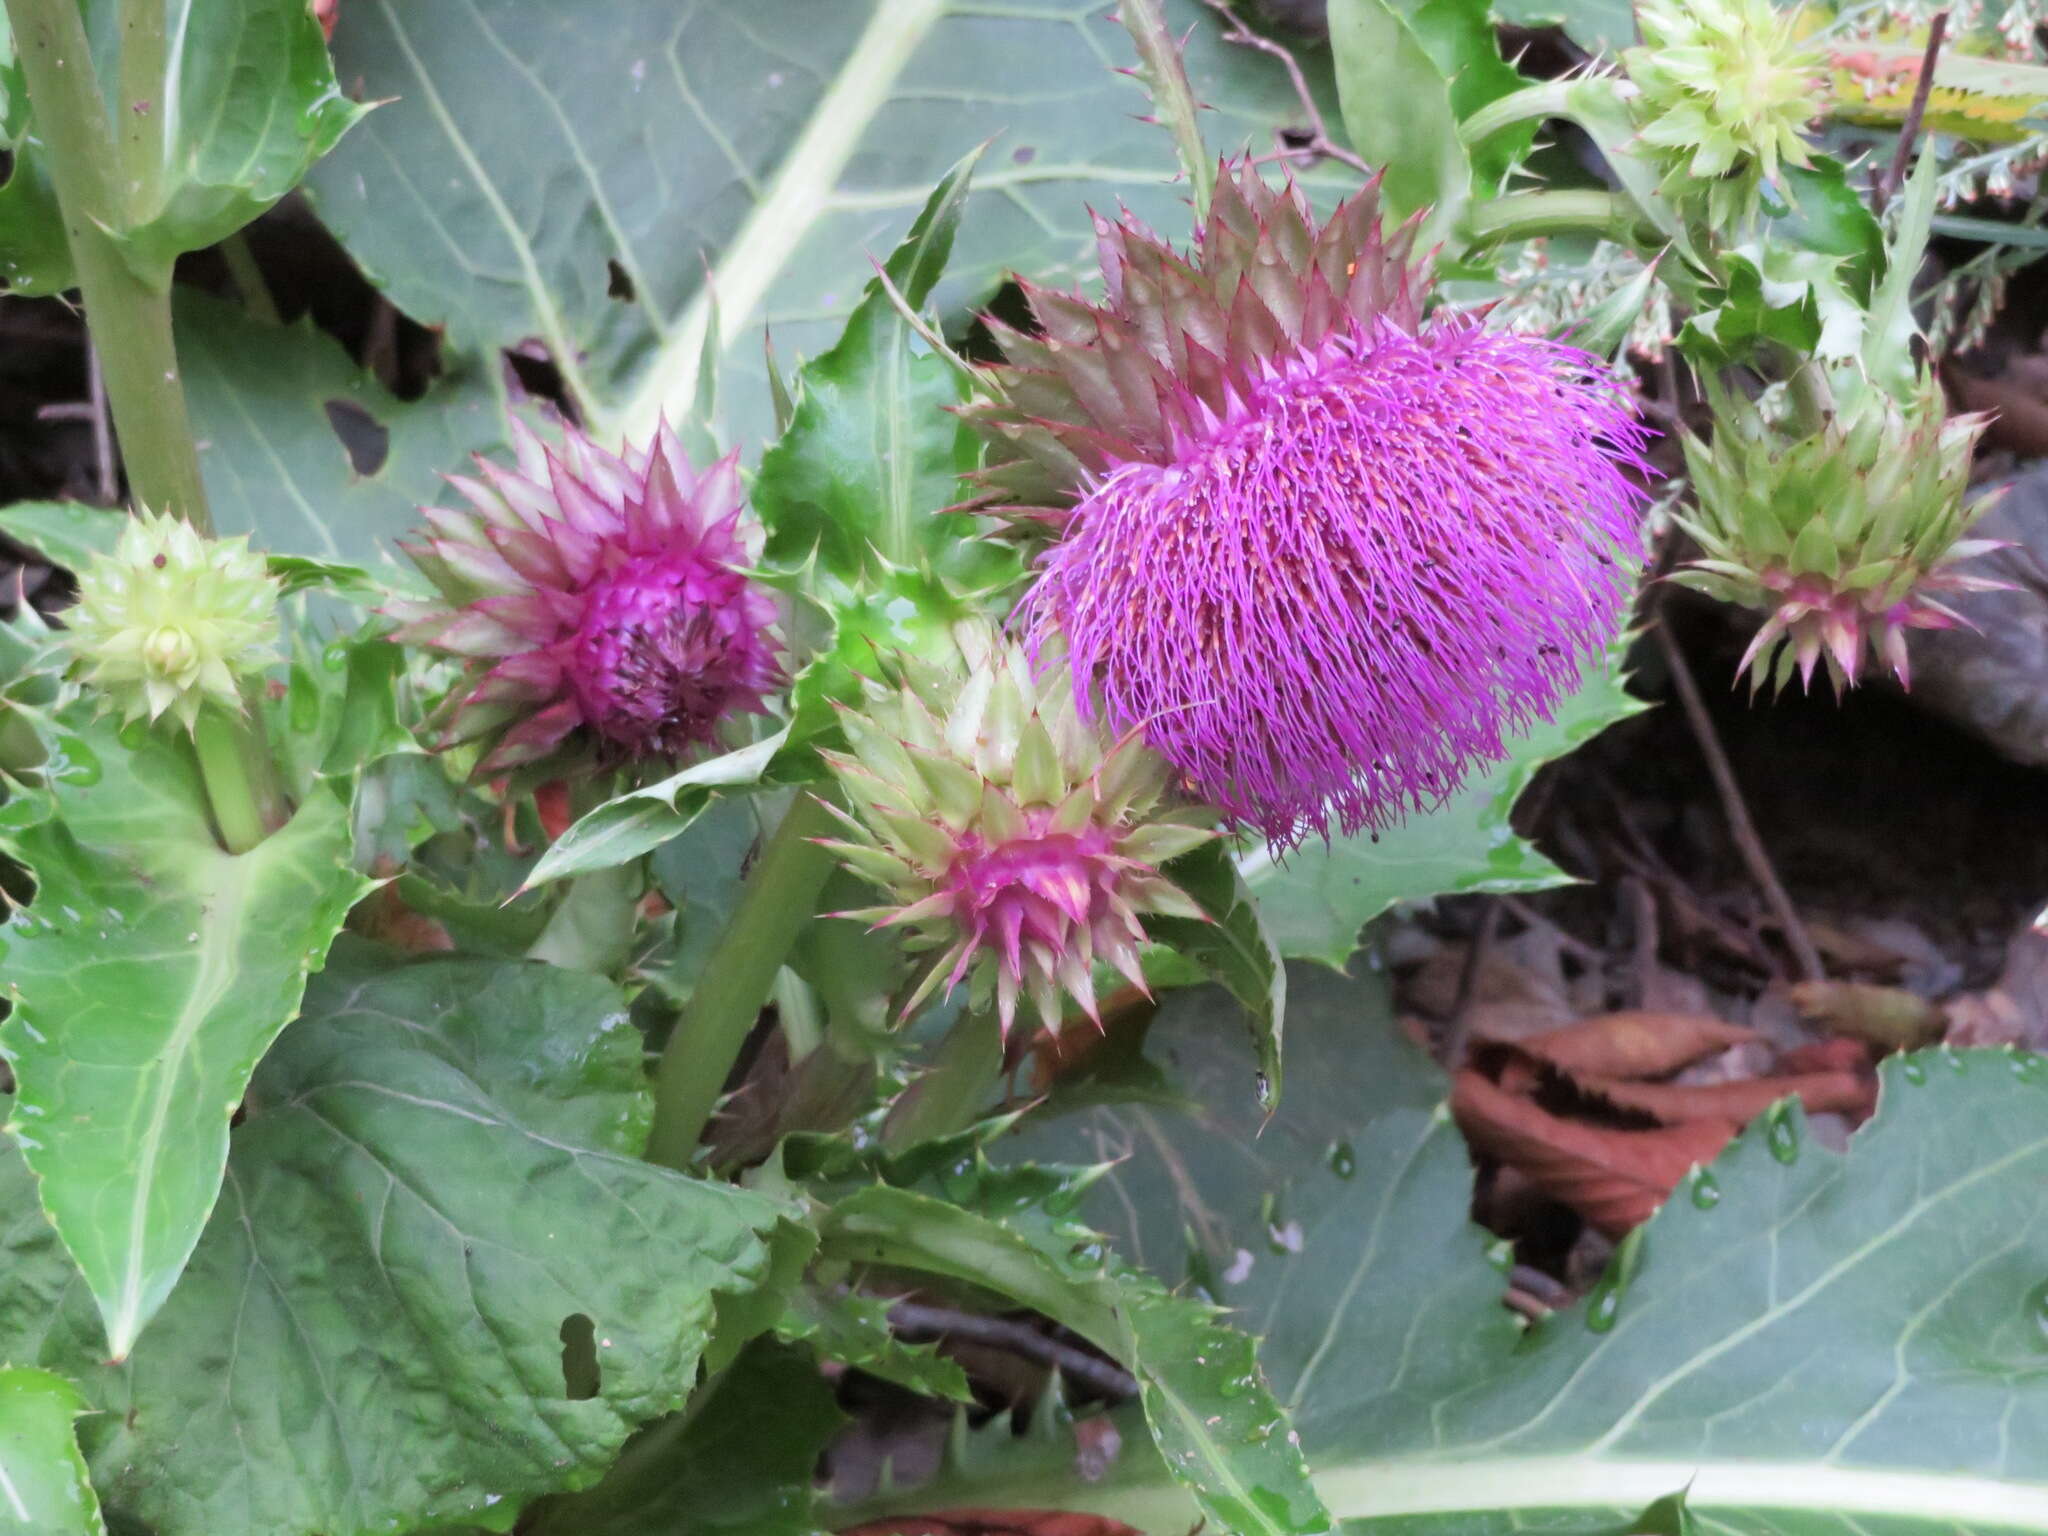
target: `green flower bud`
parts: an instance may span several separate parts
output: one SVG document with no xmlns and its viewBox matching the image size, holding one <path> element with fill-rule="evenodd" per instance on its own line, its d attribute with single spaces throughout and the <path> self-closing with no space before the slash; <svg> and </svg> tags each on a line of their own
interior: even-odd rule
<svg viewBox="0 0 2048 1536">
<path fill-rule="evenodd" d="M 1768 615 L 1740 664 L 1758 688 L 1770 674 L 1782 688 L 1796 670 L 1806 684 L 1823 659 L 1838 690 L 1855 683 L 1866 648 L 1910 684 L 1906 630 L 1950 627 L 1965 622 L 1934 594 L 2000 589 L 2006 583 L 1957 572 L 1954 564 L 1999 546 L 1962 537 L 1993 498 L 1965 499 L 1973 447 L 1988 418 L 1948 415 L 1938 383 L 1924 372 L 1913 396 L 1902 404 L 1875 387 L 1854 382 L 1849 403 L 1820 407 L 1818 424 L 1780 424 L 1751 403 L 1709 380 L 1716 425 L 1711 445 L 1689 434 L 1683 444 L 1697 508 L 1675 520 L 1698 541 L 1705 556 L 1673 577 L 1685 585 Z M 1817 372 L 1796 383 L 1810 396 L 1826 397 L 1827 387 Z"/>
<path fill-rule="evenodd" d="M 144 511 L 128 521 L 111 555 L 98 556 L 79 577 L 80 601 L 64 614 L 75 675 L 104 694 L 126 720 L 171 714 L 189 731 L 207 700 L 239 712 L 238 679 L 276 659 L 278 583 L 242 537 L 207 540 L 180 519 Z"/>
<path fill-rule="evenodd" d="M 1798 41 L 1795 16 L 1775 9 L 1769 0 L 1643 0 L 1636 10 L 1644 45 L 1621 53 L 1623 67 L 1641 93 L 1635 105 L 1640 139 L 1666 168 L 1664 192 L 1676 204 L 1698 208 L 1708 222 L 1724 226 L 1753 218 L 1763 183 L 1777 183 L 1782 164 L 1809 165 L 1804 129 L 1823 110 L 1825 77 L 1821 54 Z"/>
</svg>

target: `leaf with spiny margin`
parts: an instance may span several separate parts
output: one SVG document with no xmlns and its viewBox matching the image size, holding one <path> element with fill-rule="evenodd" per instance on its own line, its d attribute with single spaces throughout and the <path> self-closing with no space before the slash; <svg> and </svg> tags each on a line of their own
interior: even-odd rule
<svg viewBox="0 0 2048 1536">
<path fill-rule="evenodd" d="M 763 1279 L 767 1233 L 796 1212 L 772 1198 L 656 1167 L 641 1157 L 651 1112 L 639 1038 L 618 990 L 599 979 L 542 965 L 438 958 L 413 962 L 347 939 L 309 992 L 304 1013 L 258 1068 L 233 1145 L 224 1197 L 181 1284 L 124 1369 L 101 1368 L 89 1307 L 68 1262 L 33 1209 L 19 1158 L 0 1159 L 0 1352 L 77 1374 L 99 1410 L 89 1456 L 106 1504 L 168 1536 L 355 1536 L 468 1523 L 503 1531 L 532 1496 L 594 1484 L 635 1428 L 684 1406 L 722 1294 L 747 1292 Z M 568 1395 L 563 1323 L 580 1316 L 591 1323 L 596 1395 Z"/>
<path fill-rule="evenodd" d="M 1568 883 L 1570 877 L 1512 830 L 1511 816 L 1516 801 L 1541 765 L 1575 750 L 1603 729 L 1648 707 L 1625 691 L 1624 643 L 1618 642 L 1603 660 L 1589 664 L 1580 690 L 1557 706 L 1555 717 L 1509 743 L 1507 760 L 1479 776 L 1432 813 L 1417 813 L 1376 839 L 1364 833 L 1305 845 L 1278 859 L 1261 847 L 1239 854 L 1238 866 L 1282 955 L 1312 960 L 1341 970 L 1356 951 L 1363 925 L 1400 902 L 1424 900 L 1440 894 L 1528 892 Z"/>
<path fill-rule="evenodd" d="M 214 244 L 237 231 L 285 195 L 367 110 L 341 95 L 319 23 L 303 0 L 191 0 L 161 8 L 158 67 L 151 72 L 122 67 L 122 52 L 144 47 L 117 0 L 80 0 L 100 89 L 107 95 L 127 207 L 109 229 L 128 264 L 146 283 L 166 285 L 178 255 Z M 6 140 L 15 162 L 0 199 L 0 263 L 12 291 L 26 294 L 58 293 L 75 282 L 49 184 L 48 149 L 35 127 L 6 28 L 0 26 L 0 90 L 6 97 Z"/>
<path fill-rule="evenodd" d="M 889 1265 L 948 1277 L 1038 1310 L 1119 1360 L 1136 1378 L 1145 1415 L 1160 1456 L 1204 1517 L 1235 1536 L 1307 1536 L 1332 1530 L 1283 1411 L 1258 1373 L 1253 1339 L 1225 1324 L 1218 1309 L 1199 1297 L 1169 1292 L 1156 1278 L 1113 1260 L 1096 1232 L 1045 1210 L 1084 1180 L 1080 1170 L 991 1169 L 977 1168 L 970 1196 L 957 1177 L 947 1184 L 949 1199 L 877 1184 L 837 1199 L 822 1222 L 822 1255 Z M 1065 1491 L 1052 1487 L 1044 1503 L 1057 1502 Z M 954 1203 L 968 1197 L 990 1214 Z"/>
<path fill-rule="evenodd" d="M 370 885 L 351 868 L 348 809 L 332 792 L 312 793 L 287 825 L 239 857 L 219 848 L 192 755 L 164 732 L 142 732 L 133 751 L 83 703 L 72 706 L 46 734 L 46 748 L 66 765 L 43 789 L 20 789 L 0 813 L 0 847 L 32 871 L 37 893 L 0 931 L 12 1012 L 0 1029 L 0 1045 L 18 1084 L 8 1125 L 38 1178 L 41 1201 L 77 1262 L 100 1308 L 112 1357 L 124 1357 L 179 1278 L 219 1193 L 232 1116 L 260 1056 L 297 1012 L 308 974 L 319 968 L 349 909 Z"/>
<path fill-rule="evenodd" d="M 1227 988 L 1244 1007 L 1259 1066 L 1251 1087 L 1260 1105 L 1270 1111 L 1282 1092 L 1282 1044 L 1287 996 L 1286 973 L 1282 955 L 1262 917 L 1261 907 L 1232 861 L 1226 844 L 1219 838 L 1173 861 L 1163 872 L 1207 914 L 1209 921 L 1152 915 L 1146 919 L 1147 934 Z"/>
<path fill-rule="evenodd" d="M 88 1406 L 75 1384 L 38 1367 L 0 1367 L 0 1536 L 102 1536 L 104 1527 L 72 1425 Z"/>
<path fill-rule="evenodd" d="M 701 760 L 653 784 L 621 794 L 583 815 L 545 852 L 527 876 L 521 890 L 529 890 L 561 878 L 625 865 L 683 833 L 711 802 L 715 791 L 756 787 L 781 750 L 788 734 L 786 728 L 739 749 Z"/>
<path fill-rule="evenodd" d="M 877 567 L 952 570 L 972 548 L 973 518 L 939 511 L 964 499 L 961 477 L 978 465 L 977 439 L 952 408 L 966 399 L 966 385 L 954 365 L 921 342 L 878 277 L 870 281 L 836 344 L 799 370 L 792 422 L 763 458 L 751 491 L 752 504 L 768 532 L 766 561 L 784 570 L 814 564 L 851 585 Z M 979 152 L 960 161 L 942 178 L 883 269 L 904 303 L 914 310 L 924 305 L 945 269 Z M 994 545 L 986 545 L 991 565 L 1016 564 Z"/>
<path fill-rule="evenodd" d="M 1360 1536 L 1503 1536 L 1510 1531 L 1631 1533 L 1646 1507 L 1682 1488 L 1694 1528 L 1806 1536 L 1968 1530 L 1975 1536 L 2048 1530 L 2048 1057 L 2000 1051 L 1928 1051 L 1885 1062 L 1879 1111 L 1840 1155 L 1811 1138 L 1795 1103 L 1765 1114 L 1640 1230 L 1631 1263 L 1531 1329 L 1504 1308 L 1496 1245 L 1462 1218 L 1471 1194 L 1471 1162 L 1444 1105 L 1445 1075 L 1401 1035 L 1380 976 L 1351 980 L 1304 966 L 1294 976 L 1293 1095 L 1268 1122 L 1226 1090 L 1250 1065 L 1231 1001 L 1215 992 L 1174 997 L 1154 1020 L 1147 1049 L 1193 1107 L 1103 1106 L 1025 1121 L 1013 1150 L 1021 1159 L 1124 1154 L 1088 1192 L 1082 1215 L 1108 1231 L 1124 1257 L 1170 1275 L 1185 1265 L 1261 1343 L 1261 1361 L 1294 1419 L 1327 1507 Z M 1060 1503 L 1125 1518 L 1152 1536 L 1176 1536 L 1187 1527 L 1163 1472 L 1126 1448 L 1122 1464 L 1095 1490 L 1068 1489 Z M 938 1492 L 955 1505 L 982 1502 L 956 1480 Z"/>
<path fill-rule="evenodd" d="M 1189 211 L 1169 135 L 1139 120 L 1144 95 L 1114 71 L 1134 56 L 1111 22 L 1116 0 L 836 0 L 677 5 L 674 0 L 590 0 L 464 5 L 352 0 L 334 41 L 338 72 L 367 99 L 390 99 L 312 171 L 307 188 L 323 220 L 398 307 L 472 357 L 537 338 L 548 350 L 597 437 L 646 438 L 660 413 L 680 421 L 690 409 L 715 303 L 727 441 L 758 442 L 773 434 L 762 331 L 785 358 L 828 347 L 873 273 L 870 255 L 889 249 L 948 166 L 990 136 L 989 169 L 977 178 L 947 280 L 931 297 L 951 325 L 1016 270 L 1055 284 L 1093 270 L 1090 210 L 1126 206 L 1156 229 L 1186 231 Z M 1280 61 L 1229 44 L 1202 0 L 1165 0 L 1170 31 L 1187 35 L 1186 68 L 1218 146 L 1264 145 L 1300 119 L 1300 103 Z M 1325 199 L 1353 190 L 1355 174 L 1331 161 L 1302 174 Z M 1319 51 L 1302 62 L 1325 102 L 1328 70 Z"/>
<path fill-rule="evenodd" d="M 489 366 L 457 356 L 419 401 L 399 401 L 308 318 L 283 326 L 267 325 L 238 307 L 182 287 L 174 297 L 179 353 L 209 500 L 221 533 L 251 533 L 259 547 L 396 574 L 391 547 L 420 522 L 418 507 L 444 495 L 443 473 L 465 470 L 470 453 L 503 451 L 506 441 L 505 404 L 499 383 Z M 340 433 L 345 428 L 377 448 L 359 472 Z"/>
<path fill-rule="evenodd" d="M 896 1335 L 888 1321 L 894 1298 L 849 1292 L 831 1293 L 810 1285 L 797 1291 L 775 1328 L 777 1336 L 789 1342 L 805 1342 L 821 1358 L 840 1363 L 921 1394 L 967 1404 L 976 1401 L 963 1368 L 938 1353 L 935 1345 L 909 1343 Z"/>
<path fill-rule="evenodd" d="M 97 507 L 70 501 L 23 501 L 0 508 L 0 530 L 48 561 L 76 573 L 89 563 L 92 556 L 111 552 L 127 520 L 122 510 Z"/>
</svg>

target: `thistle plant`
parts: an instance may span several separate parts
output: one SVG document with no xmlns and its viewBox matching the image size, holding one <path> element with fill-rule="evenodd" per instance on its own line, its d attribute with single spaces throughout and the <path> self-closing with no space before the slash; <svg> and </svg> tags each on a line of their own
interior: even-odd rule
<svg viewBox="0 0 2048 1536">
<path fill-rule="evenodd" d="M 1442 800 L 1577 686 L 1581 664 L 1612 637 L 1631 586 L 1637 543 L 1639 428 L 1623 385 L 1597 358 L 1543 338 L 1490 332 L 1459 316 L 1422 317 L 1428 278 L 1404 231 L 1383 235 L 1370 188 L 1318 225 L 1299 192 L 1227 167 L 1193 249 L 1183 256 L 1131 220 L 1099 224 L 1105 303 L 1024 286 L 1043 337 L 1002 330 L 1001 398 L 972 412 L 1000 455 L 985 476 L 991 506 L 1054 534 L 1022 609 L 1034 655 L 1065 648 L 1083 715 L 1144 733 L 1205 800 L 1282 847 L 1311 834 L 1376 830 Z"/>
<path fill-rule="evenodd" d="M 970 981 L 970 1006 L 995 1009 L 1006 1035 L 1023 996 L 1051 1032 L 1061 1027 L 1063 993 L 1096 1018 L 1093 966 L 1104 963 L 1145 991 L 1138 951 L 1146 941 L 1142 914 L 1201 919 L 1201 908 L 1161 871 L 1167 862 L 1215 838 L 1211 813 L 1173 800 L 1171 766 L 1132 735 L 1115 741 L 1078 711 L 1069 674 L 1056 662 L 1035 679 L 1023 650 L 970 627 L 963 639 L 971 664 L 947 668 L 906 662 L 894 687 L 873 686 L 866 707 L 841 713 L 851 754 L 825 754 L 851 812 L 835 811 L 848 836 L 825 843 L 852 871 L 884 890 L 888 903 L 839 915 L 907 931 L 906 949 L 928 955 L 903 1007 L 906 1017 L 937 990 Z"/>
<path fill-rule="evenodd" d="M 394 601 L 386 611 L 404 622 L 393 638 L 463 660 L 464 675 L 436 723 L 440 746 L 474 745 L 479 777 L 523 769 L 536 778 L 609 763 L 675 760 L 713 742 L 728 719 L 764 712 L 766 696 L 779 685 L 774 599 L 745 573 L 748 533 L 735 455 L 699 472 L 665 423 L 649 444 L 613 455 L 568 426 L 557 449 L 516 419 L 510 424 L 517 461 L 510 467 L 477 457 L 479 477 L 448 476 L 466 509 L 423 508 L 429 527 L 422 541 L 402 546 L 438 590 L 438 601 Z"/>
<path fill-rule="evenodd" d="M 1796 673 L 1807 687 L 1823 661 L 1838 691 L 1856 683 L 1867 653 L 1909 684 L 1908 630 L 1950 628 L 1964 621 L 1938 595 L 2000 589 L 2005 583 L 1957 570 L 1958 565 L 1999 545 L 1963 537 L 1993 498 L 1966 498 L 1972 452 L 1988 418 L 1948 414 L 1938 383 L 1924 371 L 1913 396 L 1901 403 L 1875 387 L 1855 384 L 1838 405 L 1817 372 L 1797 379 L 1798 393 L 1820 402 L 1802 423 L 1781 423 L 1724 385 L 1709 384 L 1716 426 L 1710 444 L 1688 433 L 1683 444 L 1696 507 L 1676 521 L 1699 542 L 1705 556 L 1674 576 L 1688 586 L 1767 615 L 1740 663 L 1756 690 L 1770 677 L 1781 689 Z"/>
<path fill-rule="evenodd" d="M 241 712 L 240 681 L 277 659 L 279 584 L 243 536 L 209 539 L 178 518 L 142 511 L 127 520 L 111 553 L 97 556 L 79 576 L 79 600 L 65 615 L 74 674 L 127 720 L 171 718 L 188 734 L 196 729 L 201 711 L 209 706 L 234 714 Z"/>
<path fill-rule="evenodd" d="M 1782 166 L 1810 164 L 1804 131 L 1824 108 L 1824 71 L 1821 53 L 1799 41 L 1796 14 L 1778 9 L 1768 0 L 1642 0 L 1636 12 L 1643 43 L 1621 53 L 1621 63 L 1639 93 L 1634 106 L 1640 141 L 1664 165 L 1663 193 L 1679 206 L 1695 208 L 1712 227 L 1730 228 L 1754 218 L 1763 188 L 1780 184 Z"/>
</svg>

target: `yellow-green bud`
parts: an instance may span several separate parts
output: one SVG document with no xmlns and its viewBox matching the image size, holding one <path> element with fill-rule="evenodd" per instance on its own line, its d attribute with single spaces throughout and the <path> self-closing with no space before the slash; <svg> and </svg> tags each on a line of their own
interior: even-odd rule
<svg viewBox="0 0 2048 1536">
<path fill-rule="evenodd" d="M 98 556 L 79 576 L 80 602 L 64 614 L 76 676 L 104 694 L 125 720 L 171 714 L 189 731 L 208 700 L 234 712 L 240 709 L 237 680 L 274 660 L 280 587 L 244 537 L 208 540 L 179 519 L 142 512 L 128 521 L 111 555 Z"/>
<path fill-rule="evenodd" d="M 1696 207 L 1716 226 L 1745 221 L 1756 213 L 1760 186 L 1778 181 L 1782 164 L 1808 165 L 1804 127 L 1823 111 L 1825 78 L 1821 55 L 1798 40 L 1795 17 L 1764 0 L 1643 0 L 1636 10 L 1644 45 L 1621 53 L 1622 65 L 1640 93 L 1634 107 L 1641 140 L 1666 168 L 1664 191 L 1677 205 Z"/>
</svg>

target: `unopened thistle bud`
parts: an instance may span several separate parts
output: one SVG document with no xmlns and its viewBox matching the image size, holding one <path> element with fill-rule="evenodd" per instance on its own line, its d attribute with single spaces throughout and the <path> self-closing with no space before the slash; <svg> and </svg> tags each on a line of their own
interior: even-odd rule
<svg viewBox="0 0 2048 1536">
<path fill-rule="evenodd" d="M 104 695 L 129 720 L 171 715 L 189 731 L 204 704 L 211 702 L 230 712 L 240 711 L 239 680 L 276 659 L 280 586 L 243 536 L 209 539 L 175 516 L 155 516 L 145 510 L 128 520 L 111 554 L 97 556 L 79 576 L 79 602 L 64 614 L 75 675 Z"/>
<path fill-rule="evenodd" d="M 1688 434 L 1683 445 L 1696 506 L 1676 521 L 1700 543 L 1704 556 L 1673 578 L 1708 594 L 1768 615 L 1740 664 L 1756 689 L 1771 677 L 1781 689 L 1796 672 L 1807 686 L 1823 661 L 1838 690 L 1856 682 L 1866 650 L 1910 684 L 1906 631 L 1947 628 L 1965 622 L 1936 595 L 1998 589 L 2005 583 L 1958 572 L 1955 564 L 1998 547 L 1997 542 L 1962 538 L 1991 499 L 1965 500 L 1972 450 L 1987 418 L 1948 415 L 1938 383 L 1924 373 L 1914 396 L 1903 405 L 1875 387 L 1858 384 L 1852 398 L 1803 431 L 1772 423 L 1755 404 L 1710 382 L 1715 428 L 1710 444 Z"/>
<path fill-rule="evenodd" d="M 852 814 L 837 813 L 849 836 L 827 844 L 850 869 L 886 892 L 888 904 L 840 915 L 907 930 L 911 949 L 930 953 L 904 1011 L 906 1016 L 938 989 L 969 980 L 974 1006 L 994 1005 L 1006 1034 L 1024 996 L 1048 1029 L 1058 1030 L 1065 995 L 1096 1016 L 1092 967 L 1105 963 L 1143 990 L 1138 948 L 1146 942 L 1143 913 L 1201 919 L 1200 907 L 1161 872 L 1161 866 L 1215 837 L 1209 812 L 1167 804 L 1171 767 L 1134 737 L 1115 742 L 1079 716 L 1065 668 L 1055 666 L 1036 682 L 1024 653 L 984 635 L 966 641 L 979 656 L 969 669 L 907 665 L 895 688 L 873 687 L 866 708 L 841 714 L 852 755 L 826 754 Z"/>
<path fill-rule="evenodd" d="M 1097 224 L 1107 299 L 1102 305 L 1024 285 L 1044 335 L 996 331 L 1010 364 L 996 372 L 1006 398 L 970 413 L 997 443 L 989 501 L 1054 532 L 1023 610 L 1035 654 L 1064 649 L 1084 715 L 1099 708 L 1113 731 L 1141 730 L 1204 800 L 1283 847 L 1311 834 L 1378 829 L 1454 793 L 1474 766 L 1503 758 L 1509 736 L 1548 716 L 1614 634 L 1633 582 L 1642 494 L 1631 473 L 1642 438 L 1623 382 L 1592 356 L 1537 337 L 1494 333 L 1459 317 L 1422 317 L 1425 271 L 1409 254 L 1409 231 L 1383 237 L 1371 189 L 1318 225 L 1301 195 L 1226 166 L 1194 250 L 1184 256 L 1135 224 Z"/>
<path fill-rule="evenodd" d="M 764 696 L 780 684 L 772 595 L 745 574 L 747 532 L 736 454 L 698 471 L 665 424 L 650 444 L 615 457 L 569 426 L 558 450 L 514 419 L 515 466 L 477 459 L 481 478 L 448 476 L 467 509 L 422 508 L 430 526 L 421 542 L 403 546 L 440 592 L 439 602 L 393 602 L 386 611 L 404 621 L 393 638 L 464 659 L 467 673 L 438 718 L 442 746 L 480 745 L 479 776 L 523 769 L 555 775 L 596 764 L 679 758 L 710 743 L 732 716 L 765 712 Z"/>
<path fill-rule="evenodd" d="M 1821 54 L 1798 41 L 1796 17 L 1764 0 L 1642 0 L 1635 10 L 1644 45 L 1622 52 L 1622 65 L 1640 93 L 1635 106 L 1640 141 L 1653 150 L 1666 169 L 1664 192 L 1677 205 L 1698 207 L 1708 222 L 1723 228 L 1754 216 L 1763 185 L 1777 185 L 1782 165 L 1809 165 L 1804 129 L 1823 109 L 1825 76 Z"/>
</svg>

